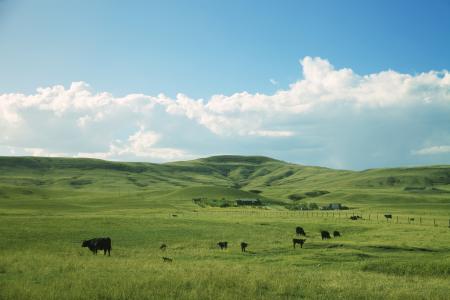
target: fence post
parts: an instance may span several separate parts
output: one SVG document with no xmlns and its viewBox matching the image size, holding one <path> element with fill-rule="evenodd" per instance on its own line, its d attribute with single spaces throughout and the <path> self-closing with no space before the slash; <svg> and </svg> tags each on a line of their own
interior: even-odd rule
<svg viewBox="0 0 450 300">
<path fill-rule="evenodd" d="M 398 215 L 396 218 L 396 222 L 398 225 Z"/>
</svg>

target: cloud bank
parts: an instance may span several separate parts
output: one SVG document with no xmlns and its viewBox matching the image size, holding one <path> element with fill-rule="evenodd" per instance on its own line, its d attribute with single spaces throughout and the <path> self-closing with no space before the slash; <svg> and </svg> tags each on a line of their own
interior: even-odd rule
<svg viewBox="0 0 450 300">
<path fill-rule="evenodd" d="M 433 163 L 450 163 L 450 75 L 448 71 L 433 71 L 417 74 L 403 74 L 390 70 L 362 76 L 347 68 L 336 69 L 326 59 L 306 57 L 301 60 L 302 78 L 290 86 L 271 95 L 243 92 L 227 96 L 218 94 L 206 99 L 195 99 L 180 93 L 174 99 L 162 94 L 158 95 L 130 94 L 118 98 L 107 92 L 96 92 L 85 82 L 74 82 L 67 88 L 60 85 L 38 89 L 34 95 L 15 93 L 0 95 L 0 155 L 25 155 L 90 157 L 117 160 L 152 161 L 167 161 L 187 159 L 214 154 L 252 154 L 267 155 L 295 162 L 333 167 L 358 169 L 381 166 Z"/>
</svg>

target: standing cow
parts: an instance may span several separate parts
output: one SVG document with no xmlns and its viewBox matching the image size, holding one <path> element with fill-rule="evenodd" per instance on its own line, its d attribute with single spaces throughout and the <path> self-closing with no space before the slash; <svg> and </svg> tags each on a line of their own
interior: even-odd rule
<svg viewBox="0 0 450 300">
<path fill-rule="evenodd" d="M 296 244 L 299 244 L 301 247 L 302 249 L 304 242 L 305 244 L 306 239 L 298 239 L 294 238 L 293 241 L 293 248 L 295 249 Z"/>
<path fill-rule="evenodd" d="M 87 247 L 92 253 L 96 255 L 98 250 L 103 250 L 105 256 L 108 251 L 108 256 L 110 256 L 110 251 L 112 250 L 111 243 L 111 239 L 108 237 L 104 238 L 96 238 L 88 240 L 83 241 L 82 246 L 83 247 Z"/>
<path fill-rule="evenodd" d="M 322 240 L 330 239 L 331 237 L 329 232 L 327 231 L 321 231 L 321 236 Z"/>
<path fill-rule="evenodd" d="M 217 244 L 220 248 L 222 250 L 227 249 L 228 244 L 225 240 L 224 242 L 218 242 Z"/>
<path fill-rule="evenodd" d="M 334 238 L 339 237 L 341 236 L 341 235 L 339 231 L 334 231 L 333 233 L 333 237 L 336 237 Z"/>
<path fill-rule="evenodd" d="M 296 226 L 296 233 L 297 235 L 301 235 L 306 236 L 306 234 L 303 228 L 298 226 L 297 228 Z"/>
<path fill-rule="evenodd" d="M 241 250 L 242 252 L 246 252 L 246 248 L 247 248 L 249 244 L 245 242 L 241 242 Z"/>
</svg>

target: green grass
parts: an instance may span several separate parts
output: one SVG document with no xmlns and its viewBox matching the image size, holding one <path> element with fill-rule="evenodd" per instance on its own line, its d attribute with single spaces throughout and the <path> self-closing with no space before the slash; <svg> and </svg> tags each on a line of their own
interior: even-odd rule
<svg viewBox="0 0 450 300">
<path fill-rule="evenodd" d="M 221 156 L 191 161 L 166 164 L 118 163 L 84 159 L 0 157 L 0 299 L 239 299 L 243 298 L 254 299 L 447 299 L 450 292 L 450 238 L 448 224 L 450 216 L 450 166 L 370 170 L 361 172 L 343 171 L 295 165 L 262 157 Z M 191 201 L 195 196 L 212 199 L 261 198 L 268 205 L 263 208 L 228 208 L 200 207 Z M 344 212 L 289 212 L 280 204 L 294 202 L 341 203 L 354 209 Z M 112 237 L 112 257 L 94 256 L 81 246 L 82 240 L 99 236 Z M 302 226 L 307 233 L 304 249 L 293 249 L 291 243 L 296 226 Z M 343 237 L 324 241 L 320 240 L 320 230 L 339 230 Z M 215 245 L 220 240 L 229 241 L 229 249 L 221 252 Z M 241 253 L 239 245 L 242 240 L 249 243 L 248 253 Z M 354 213 L 363 214 L 364 220 L 352 221 L 347 217 Z M 382 215 L 388 212 L 394 215 L 392 222 L 386 222 Z M 288 199 L 293 193 L 306 197 L 295 201 Z M 173 263 L 162 263 L 162 255 L 173 258 Z M 169 247 L 164 253 L 158 249 L 163 242 Z M 415 217 L 414 224 L 408 224 L 407 217 Z M 263 191 L 256 195 L 249 190 Z M 329 191 L 319 195 L 314 191 Z M 432 226 L 435 218 L 438 226 Z"/>
</svg>

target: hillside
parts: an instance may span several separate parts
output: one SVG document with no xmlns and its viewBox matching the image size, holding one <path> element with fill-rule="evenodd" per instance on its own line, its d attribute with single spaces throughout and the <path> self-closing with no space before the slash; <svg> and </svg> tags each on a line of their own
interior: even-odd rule
<svg viewBox="0 0 450 300">
<path fill-rule="evenodd" d="M 103 195 L 106 205 L 109 199 L 115 199 L 127 195 L 122 201 L 127 205 L 132 205 L 133 201 L 154 201 L 154 205 L 187 205 L 192 198 L 199 197 L 226 199 L 258 197 L 267 200 L 269 204 L 310 202 L 323 203 L 337 202 L 358 207 L 396 206 L 402 204 L 417 208 L 423 203 L 440 206 L 447 211 L 450 201 L 450 166 L 431 166 L 408 168 L 374 169 L 357 172 L 299 165 L 259 156 L 228 156 L 211 157 L 194 160 L 161 164 L 145 163 L 115 162 L 91 159 L 27 157 L 0 157 L 0 199 L 13 201 L 17 204 L 19 200 L 40 199 L 59 199 L 59 205 L 79 205 L 88 194 Z"/>
<path fill-rule="evenodd" d="M 217 156 L 195 160 L 162 164 L 112 162 L 93 159 L 22 157 L 0 157 L 0 299 L 145 299 L 150 295 L 158 299 L 221 299 L 298 299 L 302 298 L 321 299 L 385 299 L 387 294 L 392 299 L 447 299 L 449 292 L 450 242 L 448 234 L 450 203 L 449 166 L 439 166 L 367 170 L 358 172 L 297 165 L 264 157 Z M 94 255 L 81 243 L 96 237 L 109 237 L 112 241 L 111 256 Z M 317 204 L 341 203 L 351 208 L 344 211 L 318 211 Z M 304 247 L 292 247 L 297 225 L 305 229 Z M 334 235 L 331 239 L 322 240 L 321 233 L 325 229 Z M 228 241 L 228 250 L 220 250 L 217 246 L 218 241 Z M 240 250 L 241 241 L 248 244 L 247 253 Z M 237 200 L 253 204 L 236 207 Z M 349 218 L 352 214 L 364 216 L 356 221 Z M 299 211 L 303 204 L 314 210 Z M 394 215 L 389 221 L 382 216 L 387 213 Z M 162 257 L 169 257 L 173 262 L 167 263 Z"/>
</svg>

